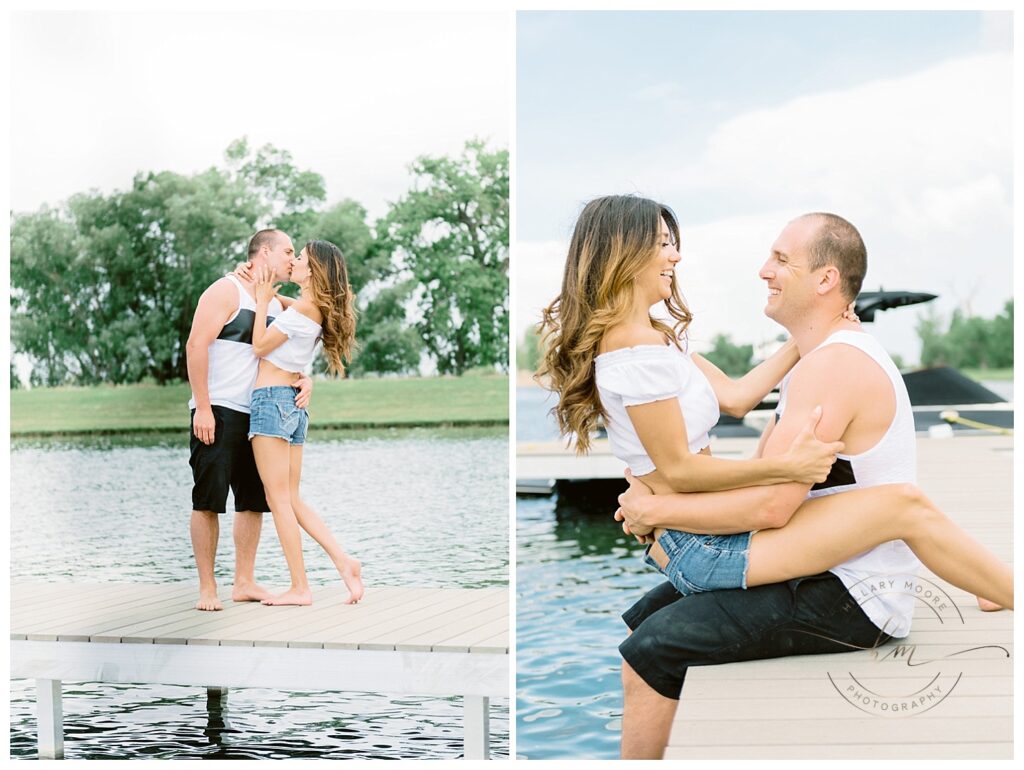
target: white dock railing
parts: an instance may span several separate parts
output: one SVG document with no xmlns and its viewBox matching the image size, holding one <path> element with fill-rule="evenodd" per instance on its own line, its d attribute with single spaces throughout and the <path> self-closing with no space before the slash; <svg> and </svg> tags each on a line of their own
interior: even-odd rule
<svg viewBox="0 0 1024 770">
<path fill-rule="evenodd" d="M 200 612 L 194 609 L 195 585 L 91 584 L 15 584 L 12 588 L 11 677 L 36 679 L 40 759 L 63 757 L 61 681 L 79 681 L 204 686 L 219 697 L 230 687 L 262 687 L 289 690 L 355 691 L 463 697 L 466 759 L 489 757 L 489 700 L 508 696 L 508 590 L 504 588 L 472 589 L 372 588 L 358 605 L 341 604 L 347 593 L 339 588 L 315 590 L 313 607 L 267 607 L 257 604 L 231 604 L 229 588 L 223 592 L 224 612 Z"/>
</svg>

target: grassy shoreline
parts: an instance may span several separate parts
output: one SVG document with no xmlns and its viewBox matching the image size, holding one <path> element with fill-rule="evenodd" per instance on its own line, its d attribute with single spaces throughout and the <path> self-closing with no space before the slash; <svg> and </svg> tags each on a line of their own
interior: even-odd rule
<svg viewBox="0 0 1024 770">
<path fill-rule="evenodd" d="M 507 376 L 484 376 L 316 381 L 310 408 L 311 427 L 318 429 L 353 429 L 480 427 L 507 426 L 509 414 L 509 380 Z M 191 391 L 186 383 L 166 386 L 144 385 L 44 388 L 11 391 L 11 435 L 19 437 L 70 435 L 99 435 L 188 431 L 189 425 L 188 399 Z"/>
</svg>

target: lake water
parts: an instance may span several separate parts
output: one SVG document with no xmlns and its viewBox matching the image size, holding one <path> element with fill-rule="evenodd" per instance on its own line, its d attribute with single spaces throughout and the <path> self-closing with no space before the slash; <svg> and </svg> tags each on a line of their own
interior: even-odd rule
<svg viewBox="0 0 1024 770">
<path fill-rule="evenodd" d="M 530 759 L 581 758 L 610 759 L 618 756 L 622 708 L 618 644 L 627 633 L 619 614 L 662 578 L 640 561 L 641 547 L 631 538 L 626 538 L 612 516 L 616 503 L 613 496 L 605 503 L 593 500 L 584 507 L 555 495 L 548 497 L 518 497 L 516 502 L 517 536 L 516 612 L 517 656 L 516 756 Z M 557 438 L 557 428 L 545 412 L 552 406 L 545 391 L 535 388 L 517 389 L 517 441 L 537 441 Z"/>
<path fill-rule="evenodd" d="M 303 493 L 348 551 L 361 560 L 368 593 L 375 584 L 473 588 L 508 584 L 508 440 L 506 431 L 480 429 L 435 431 L 311 432 L 304 459 Z M 330 692 L 298 693 L 251 688 L 232 690 L 224 714 L 207 714 L 204 689 L 187 687 L 65 683 L 65 749 L 67 758 L 377 758 L 455 758 L 462 754 L 462 699 Z M 197 580 L 188 532 L 191 482 L 187 446 L 180 438 L 147 436 L 66 441 L 15 441 L 11 451 L 11 581 L 160 583 Z M 17 758 L 35 758 L 34 682 L 11 680 L 11 754 Z M 269 587 L 288 587 L 288 572 L 268 515 L 257 559 L 257 579 Z M 322 550 L 307 538 L 304 553 L 311 584 L 338 584 L 338 574 Z M 221 585 L 230 584 L 234 555 L 229 514 L 222 517 L 216 574 Z M 491 701 L 492 753 L 508 756 L 508 701 Z"/>
<path fill-rule="evenodd" d="M 640 548 L 632 538 L 625 538 L 611 516 L 617 504 L 612 494 L 607 500 L 593 499 L 584 504 L 560 498 L 557 493 L 549 497 L 516 497 L 517 537 L 517 657 L 516 756 L 530 759 L 617 758 L 621 728 L 622 702 L 618 645 L 628 631 L 619 615 L 644 593 L 663 580 L 639 559 Z M 554 403 L 550 394 L 538 387 L 517 388 L 516 436 L 518 441 L 542 441 L 558 439 L 557 426 L 547 412 Z M 1012 401 L 1013 381 L 984 384 L 1007 399 Z"/>
</svg>

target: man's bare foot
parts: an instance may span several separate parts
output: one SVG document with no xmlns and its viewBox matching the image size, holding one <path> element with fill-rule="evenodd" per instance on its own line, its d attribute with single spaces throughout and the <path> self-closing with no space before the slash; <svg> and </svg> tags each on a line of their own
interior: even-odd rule
<svg viewBox="0 0 1024 770">
<path fill-rule="evenodd" d="M 262 604 L 269 606 L 294 605 L 303 606 L 312 605 L 312 597 L 311 590 L 307 588 L 302 590 L 296 589 L 291 589 L 281 594 L 267 598 L 262 600 Z"/>
<path fill-rule="evenodd" d="M 200 589 L 200 596 L 194 607 L 198 610 L 207 611 L 218 611 L 224 608 L 218 597 L 216 587 L 208 590 Z"/>
<path fill-rule="evenodd" d="M 364 591 L 364 587 L 361 578 L 361 563 L 352 557 L 346 556 L 340 566 L 336 566 L 350 594 L 349 598 L 344 604 L 353 604 L 358 602 L 362 598 Z"/>
<path fill-rule="evenodd" d="M 252 582 L 235 584 L 232 591 L 232 601 L 237 602 L 252 602 L 261 601 L 272 597 L 271 593 L 257 584 Z"/>
<path fill-rule="evenodd" d="M 978 596 L 976 597 L 979 608 L 985 612 L 991 612 L 1004 609 L 1001 605 Z"/>
</svg>

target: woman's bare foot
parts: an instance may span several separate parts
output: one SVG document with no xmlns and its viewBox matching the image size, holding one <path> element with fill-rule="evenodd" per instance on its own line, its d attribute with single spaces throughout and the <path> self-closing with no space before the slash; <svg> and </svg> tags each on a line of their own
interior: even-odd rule
<svg viewBox="0 0 1024 770">
<path fill-rule="evenodd" d="M 349 604 L 357 603 L 362 597 L 364 592 L 364 587 L 361 578 L 361 563 L 357 560 L 349 556 L 344 556 L 341 565 L 335 564 L 350 594 L 349 599 L 344 603 Z"/>
<path fill-rule="evenodd" d="M 261 601 L 272 597 L 271 593 L 262 587 L 255 583 L 241 583 L 234 585 L 232 592 L 232 601 L 237 602 L 252 602 Z"/>
<path fill-rule="evenodd" d="M 1001 605 L 978 596 L 976 597 L 979 608 L 985 612 L 991 612 L 1005 609 Z"/>
<path fill-rule="evenodd" d="M 293 588 L 281 594 L 267 598 L 262 600 L 262 604 L 269 606 L 293 605 L 302 606 L 308 606 L 312 604 L 312 596 L 310 588 L 300 589 Z"/>
<path fill-rule="evenodd" d="M 195 605 L 196 610 L 209 611 L 218 611 L 224 608 L 218 597 L 216 587 L 209 589 L 200 588 L 200 594 L 199 599 Z"/>
</svg>

